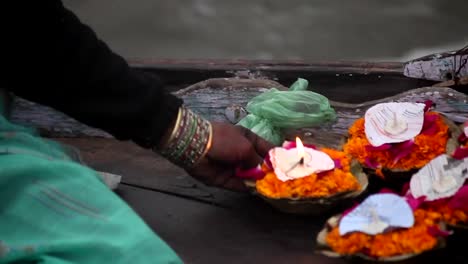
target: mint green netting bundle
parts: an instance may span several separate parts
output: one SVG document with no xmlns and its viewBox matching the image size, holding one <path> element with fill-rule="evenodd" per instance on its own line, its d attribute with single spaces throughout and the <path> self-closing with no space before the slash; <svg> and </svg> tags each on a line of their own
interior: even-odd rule
<svg viewBox="0 0 468 264">
<path fill-rule="evenodd" d="M 299 78 L 287 91 L 283 91 L 273 88 L 253 98 L 247 105 L 246 109 L 249 114 L 237 124 L 249 129 L 260 136 L 276 145 L 280 145 L 284 140 L 283 129 L 295 129 L 315 126 L 336 120 L 336 112 L 331 106 L 328 99 L 323 95 L 307 90 L 308 84 L 307 80 Z"/>
</svg>

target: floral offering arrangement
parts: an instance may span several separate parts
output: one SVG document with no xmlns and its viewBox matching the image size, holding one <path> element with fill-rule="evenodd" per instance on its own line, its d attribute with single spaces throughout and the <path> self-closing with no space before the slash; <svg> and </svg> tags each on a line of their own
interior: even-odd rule
<svg viewBox="0 0 468 264">
<path fill-rule="evenodd" d="M 450 226 L 457 227 L 468 228 L 468 207 L 466 203 L 468 200 L 468 186 L 464 186 L 455 196 L 450 199 L 446 199 L 442 201 L 424 204 L 421 208 L 426 208 L 426 210 L 440 215 L 441 219 Z"/>
<path fill-rule="evenodd" d="M 257 191 L 264 196 L 272 198 L 312 198 L 325 197 L 345 192 L 356 191 L 360 191 L 362 188 L 357 178 L 351 173 L 351 160 L 344 152 L 326 148 L 318 150 L 313 146 L 309 145 L 305 148 L 307 153 L 313 153 L 311 161 L 316 160 L 315 164 L 310 164 L 311 170 L 301 175 L 294 175 L 294 168 L 290 170 L 286 167 L 281 167 L 281 149 L 274 150 L 269 154 L 271 167 L 267 165 L 262 168 L 266 174 L 264 178 L 256 182 Z M 282 147 L 289 152 L 299 151 L 295 144 L 287 143 Z M 317 158 L 320 154 L 324 160 Z M 287 165 L 293 167 L 295 163 Z M 319 169 L 318 165 L 325 165 Z M 311 169 L 316 165 L 316 169 Z"/>
<path fill-rule="evenodd" d="M 286 142 L 281 146 L 270 150 L 262 165 L 250 171 L 238 171 L 238 176 L 246 179 L 246 184 L 256 194 L 279 210 L 290 213 L 321 213 L 325 210 L 354 202 L 367 189 L 368 179 L 363 169 L 379 176 L 386 188 L 391 185 L 389 179 L 396 179 L 405 184 L 402 191 L 397 193 L 389 189 L 370 196 L 341 214 L 331 217 L 317 237 L 318 251 L 330 257 L 358 257 L 373 261 L 396 261 L 403 260 L 444 247 L 446 243 L 446 237 L 453 233 L 450 229 L 461 227 L 468 228 L 468 122 L 459 127 L 441 114 L 431 110 L 431 103 L 390 102 L 378 104 L 368 109 L 364 117 L 355 121 L 348 130 L 349 134 L 342 150 L 304 145 L 298 137 L 295 142 Z"/>
<path fill-rule="evenodd" d="M 468 226 L 468 187 L 466 179 L 468 178 L 468 158 L 459 159 L 446 155 L 440 155 L 415 174 L 412 177 L 405 195 L 413 206 L 435 213 L 439 214 L 441 219 L 450 226 Z"/>
<path fill-rule="evenodd" d="M 405 198 L 391 193 L 381 193 L 370 196 L 359 205 L 340 216 L 332 217 L 317 237 L 317 242 L 319 246 L 319 252 L 332 257 L 360 257 L 366 259 L 378 261 L 393 261 L 407 259 L 422 253 L 442 247 L 448 234 L 439 214 L 423 209 L 413 209 Z"/>
<path fill-rule="evenodd" d="M 347 256 L 357 256 L 381 261 L 398 260 L 413 257 L 421 253 L 442 247 L 444 243 L 444 238 L 452 233 L 446 230 L 448 226 L 468 228 L 468 186 L 467 181 L 468 175 L 468 158 L 460 160 L 443 153 L 432 160 L 411 177 L 410 182 L 404 187 L 402 196 L 392 193 L 382 193 L 369 196 L 364 202 L 339 216 L 331 219 L 319 235 L 317 241 L 321 248 L 321 252 L 330 256 L 342 257 Z"/>
<path fill-rule="evenodd" d="M 303 145 L 298 137 L 295 142 L 285 142 L 282 147 L 275 148 L 270 151 L 261 168 L 256 170 L 259 176 L 255 181 L 248 181 L 248 185 L 260 196 L 274 205 L 281 210 L 305 213 L 312 213 L 318 209 L 325 209 L 342 200 L 358 196 L 367 188 L 367 177 L 358 163 L 353 161 L 344 152 L 327 148 L 319 149 L 311 145 Z M 301 200 L 305 202 L 305 206 L 300 204 Z"/>
<path fill-rule="evenodd" d="M 349 137 L 343 148 L 345 153 L 358 160 L 363 166 L 382 178 L 389 177 L 389 172 L 411 172 L 421 168 L 437 156 L 447 152 L 447 145 L 451 136 L 450 122 L 438 113 L 429 111 L 430 103 L 383 103 L 370 108 L 363 118 L 358 119 L 349 129 Z"/>
</svg>

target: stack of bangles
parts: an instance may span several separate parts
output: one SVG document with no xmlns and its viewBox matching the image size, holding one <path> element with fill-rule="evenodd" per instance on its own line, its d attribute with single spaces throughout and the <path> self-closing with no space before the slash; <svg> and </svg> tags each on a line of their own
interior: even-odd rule
<svg viewBox="0 0 468 264">
<path fill-rule="evenodd" d="M 188 169 L 193 167 L 204 157 L 211 147 L 213 130 L 211 123 L 200 116 L 194 113 L 190 110 L 184 107 L 180 107 L 177 117 L 175 125 L 166 144 L 161 149 L 157 150 L 160 154 L 175 164 L 183 168 Z"/>
</svg>

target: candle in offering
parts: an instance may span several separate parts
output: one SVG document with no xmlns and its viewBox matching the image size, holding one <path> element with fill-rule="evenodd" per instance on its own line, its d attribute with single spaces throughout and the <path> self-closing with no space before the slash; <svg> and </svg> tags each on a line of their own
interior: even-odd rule
<svg viewBox="0 0 468 264">
<path fill-rule="evenodd" d="M 384 131 L 391 135 L 399 135 L 406 131 L 408 128 L 408 124 L 405 118 L 395 112 L 393 112 L 393 118 L 387 121 L 384 128 Z"/>
<path fill-rule="evenodd" d="M 414 198 L 425 197 L 425 201 L 432 201 L 453 196 L 464 184 L 468 175 L 468 159 L 462 160 L 454 159 L 444 153 L 432 160 L 411 177 L 410 184 L 410 191 Z"/>
<path fill-rule="evenodd" d="M 381 234 L 390 227 L 397 227 L 408 228 L 414 226 L 414 217 L 413 212 L 407 201 L 404 198 L 394 194 L 384 193 L 380 194 L 375 194 L 368 197 L 363 202 L 342 218 L 339 224 L 339 232 L 341 236 L 353 232 L 360 232 L 372 235 Z"/>
<path fill-rule="evenodd" d="M 323 152 L 310 148 L 304 146 L 299 138 L 296 138 L 296 148 L 288 149 L 280 147 L 270 150 L 270 158 L 276 177 L 283 182 L 286 181 L 306 177 L 313 174 L 334 169 L 335 165 L 330 156 Z"/>
<path fill-rule="evenodd" d="M 370 108 L 366 111 L 364 124 L 366 137 L 371 145 L 377 147 L 387 143 L 400 143 L 412 139 L 418 135 L 419 135 L 423 127 L 424 119 L 424 104 L 414 103 L 381 103 Z"/>
</svg>

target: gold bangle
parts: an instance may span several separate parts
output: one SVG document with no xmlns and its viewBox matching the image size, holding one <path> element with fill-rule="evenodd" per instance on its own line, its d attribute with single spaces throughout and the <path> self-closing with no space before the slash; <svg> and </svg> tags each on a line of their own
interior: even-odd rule
<svg viewBox="0 0 468 264">
<path fill-rule="evenodd" d="M 177 131 L 180 124 L 182 114 L 183 110 L 183 108 L 181 107 L 179 107 L 177 116 L 175 124 L 168 139 L 167 139 L 161 147 L 163 149 L 167 147 L 174 138 L 176 131 Z"/>
<path fill-rule="evenodd" d="M 209 135 L 207 143 L 204 151 L 197 161 L 194 164 L 194 166 L 198 164 L 207 154 L 211 148 L 212 147 L 213 129 L 211 122 L 208 121 L 206 122 L 209 122 Z"/>
<path fill-rule="evenodd" d="M 182 168 L 189 169 L 196 165 L 202 158 L 206 156 L 212 145 L 213 130 L 212 123 L 188 109 L 182 106 L 179 111 L 175 126 L 169 138 L 163 147 L 158 149 L 153 149 L 168 159 L 175 164 L 181 166 Z"/>
</svg>

